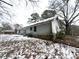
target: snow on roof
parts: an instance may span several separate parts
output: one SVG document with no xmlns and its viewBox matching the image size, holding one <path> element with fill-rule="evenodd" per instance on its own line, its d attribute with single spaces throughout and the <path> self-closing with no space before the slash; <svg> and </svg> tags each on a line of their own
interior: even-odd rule
<svg viewBox="0 0 79 59">
<path fill-rule="evenodd" d="M 27 25 L 26 27 L 34 25 L 45 22 L 50 21 L 56 18 L 58 16 L 56 15 L 57 16 L 53 17 L 47 19 L 41 20 L 37 22 L 32 23 Z"/>
</svg>

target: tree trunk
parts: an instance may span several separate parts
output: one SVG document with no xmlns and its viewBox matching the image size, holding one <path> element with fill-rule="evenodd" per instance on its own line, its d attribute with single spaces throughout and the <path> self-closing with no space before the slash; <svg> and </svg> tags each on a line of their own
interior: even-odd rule
<svg viewBox="0 0 79 59">
<path fill-rule="evenodd" d="M 71 28 L 69 27 L 72 27 L 68 24 L 66 24 L 66 28 L 65 33 L 66 35 L 70 35 Z"/>
</svg>

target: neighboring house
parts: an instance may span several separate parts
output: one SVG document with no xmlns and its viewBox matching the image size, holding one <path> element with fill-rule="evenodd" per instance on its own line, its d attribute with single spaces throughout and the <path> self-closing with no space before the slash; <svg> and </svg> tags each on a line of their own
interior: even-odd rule
<svg viewBox="0 0 79 59">
<path fill-rule="evenodd" d="M 0 23 L 0 35 L 2 33 L 3 27 L 2 23 Z"/>
<path fill-rule="evenodd" d="M 13 30 L 3 30 L 2 33 L 5 34 L 15 34 L 15 31 Z"/>
<path fill-rule="evenodd" d="M 26 35 L 26 27 L 25 27 L 23 28 L 22 28 L 18 30 L 18 34 L 22 35 Z"/>
<path fill-rule="evenodd" d="M 3 26 L 0 22 L 0 32 L 2 30 Z"/>
<path fill-rule="evenodd" d="M 39 21 L 39 22 L 29 24 L 29 25 L 24 28 L 25 30 L 24 29 L 24 34 L 28 35 L 29 36 L 34 36 L 38 37 L 39 36 L 40 37 L 41 36 L 45 37 L 44 36 L 52 35 L 54 33 L 55 34 L 60 31 L 59 25 L 57 19 L 56 21 L 57 16 L 56 16 L 54 17 L 53 17 Z M 22 30 L 21 29 L 21 31 L 22 31 Z"/>
</svg>

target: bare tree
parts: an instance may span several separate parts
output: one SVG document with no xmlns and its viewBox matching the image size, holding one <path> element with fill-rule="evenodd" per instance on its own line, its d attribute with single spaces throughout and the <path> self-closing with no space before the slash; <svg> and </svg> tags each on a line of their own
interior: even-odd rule
<svg viewBox="0 0 79 59">
<path fill-rule="evenodd" d="M 6 19 L 9 20 L 7 19 L 11 18 L 11 16 L 8 10 L 7 11 L 7 7 L 5 7 L 6 5 L 9 6 L 13 6 L 13 5 L 3 0 L 0 0 L 0 21 Z M 5 20 L 5 21 L 6 21 L 7 20 Z"/>
<path fill-rule="evenodd" d="M 8 7 L 5 6 L 11 6 L 12 9 L 12 6 L 16 5 L 17 7 L 16 0 L 10 0 L 11 3 L 8 3 L 7 0 L 0 0 L 0 21 L 4 21 L 2 20 L 6 21 L 9 20 L 7 21 L 11 21 L 11 17 L 13 17 L 13 14 L 10 12 L 13 10 L 9 10 Z M 27 8 L 27 6 L 29 1 L 32 5 L 34 9 L 34 7 L 37 1 L 35 0 L 17 0 L 17 1 L 19 4 L 18 5 L 22 2 L 20 1 L 24 1 L 26 5 Z M 13 4 L 15 5 L 12 5 Z"/>
<path fill-rule="evenodd" d="M 20 24 L 14 24 L 15 30 L 16 35 L 18 32 L 22 27 Z"/>
<path fill-rule="evenodd" d="M 9 23 L 6 23 L 2 22 L 3 28 L 3 30 L 12 30 L 13 29 Z"/>
<path fill-rule="evenodd" d="M 69 3 L 72 1 L 70 0 L 53 0 L 55 1 L 51 1 L 50 4 L 49 8 L 54 9 L 56 10 L 58 14 L 57 15 L 62 18 L 63 18 L 62 22 L 60 19 L 61 23 L 65 26 L 65 34 L 69 35 L 70 33 L 72 23 L 79 20 L 78 18 L 79 14 L 79 0 L 75 0 L 73 4 Z"/>
</svg>

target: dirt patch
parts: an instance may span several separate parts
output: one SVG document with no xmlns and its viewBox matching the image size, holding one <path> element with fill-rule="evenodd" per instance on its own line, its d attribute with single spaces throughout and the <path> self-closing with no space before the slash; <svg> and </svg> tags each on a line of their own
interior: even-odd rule
<svg viewBox="0 0 79 59">
<path fill-rule="evenodd" d="M 77 41 L 76 35 L 75 37 L 73 36 L 66 36 L 62 39 L 57 39 L 52 41 L 55 43 L 60 43 L 64 44 L 75 47 L 79 48 L 79 41 Z"/>
<path fill-rule="evenodd" d="M 75 59 L 79 59 L 79 55 L 78 57 Z"/>
<path fill-rule="evenodd" d="M 39 39 L 51 41 L 55 43 L 60 43 L 64 44 L 75 47 L 79 48 L 79 37 L 77 36 L 73 36 L 67 35 L 61 38 L 57 37 L 59 38 L 53 39 L 53 36 L 51 35 L 39 35 L 35 37 L 37 38 L 41 38 Z"/>
</svg>

